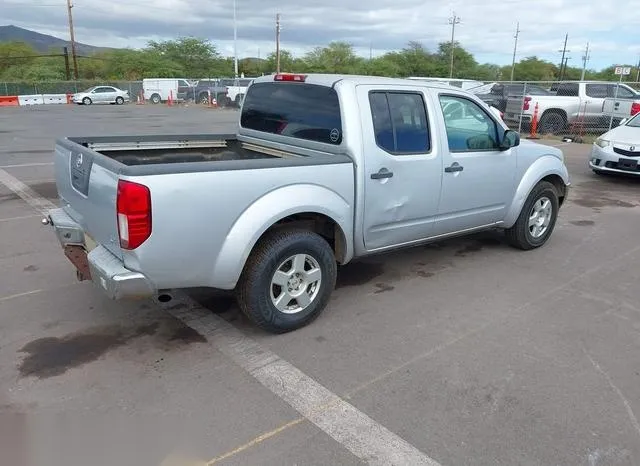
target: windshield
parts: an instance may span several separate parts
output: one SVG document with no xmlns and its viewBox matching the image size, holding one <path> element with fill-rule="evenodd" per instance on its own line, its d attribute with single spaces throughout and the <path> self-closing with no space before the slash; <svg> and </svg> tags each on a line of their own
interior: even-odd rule
<svg viewBox="0 0 640 466">
<path fill-rule="evenodd" d="M 95 89 L 96 89 L 97 86 L 92 86 L 94 87 L 91 87 L 83 91 L 80 92 L 82 93 L 89 93 Z"/>
<path fill-rule="evenodd" d="M 640 127 L 640 113 L 638 113 L 624 124 L 627 126 L 632 127 Z"/>
</svg>

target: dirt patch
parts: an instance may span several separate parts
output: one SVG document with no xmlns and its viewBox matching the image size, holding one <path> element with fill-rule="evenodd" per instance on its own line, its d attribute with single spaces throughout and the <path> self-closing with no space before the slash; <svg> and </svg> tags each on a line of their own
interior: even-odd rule
<svg viewBox="0 0 640 466">
<path fill-rule="evenodd" d="M 72 333 L 61 337 L 48 337 L 35 340 L 25 345 L 19 352 L 28 354 L 18 365 L 18 369 L 22 377 L 32 376 L 41 379 L 62 375 L 70 369 L 79 367 L 97 360 L 110 351 L 122 346 L 135 339 L 143 337 L 151 337 L 153 345 L 167 351 L 180 348 L 195 343 L 206 343 L 207 339 L 172 316 L 164 320 L 130 328 L 125 328 L 117 325 L 113 326 L 94 327 L 81 332 Z"/>
<path fill-rule="evenodd" d="M 37 266 L 33 265 L 29 265 L 25 267 L 24 266 L 23 271 L 28 272 L 34 272 L 40 269 Z"/>
<path fill-rule="evenodd" d="M 585 207 L 592 208 L 595 210 L 600 209 L 604 207 L 612 207 L 633 208 L 637 206 L 637 204 L 635 204 L 617 199 L 613 199 L 604 197 L 590 197 L 584 197 L 574 198 L 573 201 L 576 204 Z"/>
<path fill-rule="evenodd" d="M 395 288 L 394 286 L 384 283 L 378 283 L 375 285 L 376 289 L 375 294 L 378 294 L 394 290 Z"/>
<path fill-rule="evenodd" d="M 54 200 L 58 198 L 58 194 L 56 185 L 55 181 L 45 181 L 47 182 L 42 182 L 29 185 L 34 191 L 42 197 L 46 199 L 52 199 Z"/>
<path fill-rule="evenodd" d="M 353 262 L 339 268 L 337 278 L 336 289 L 363 285 L 368 283 L 380 276 L 385 272 L 384 264 L 375 262 Z"/>
<path fill-rule="evenodd" d="M 575 220 L 577 221 L 573 221 L 569 222 L 573 225 L 578 226 L 591 226 L 595 225 L 595 222 L 591 220 Z"/>
</svg>

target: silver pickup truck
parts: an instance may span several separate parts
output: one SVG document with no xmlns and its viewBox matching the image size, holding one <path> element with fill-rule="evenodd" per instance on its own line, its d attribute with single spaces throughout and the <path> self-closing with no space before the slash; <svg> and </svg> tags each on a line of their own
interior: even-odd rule
<svg viewBox="0 0 640 466">
<path fill-rule="evenodd" d="M 355 258 L 493 228 L 504 229 L 509 243 L 525 251 L 543 245 L 552 233 L 570 181 L 561 150 L 523 140 L 500 121 L 481 100 L 464 91 L 435 83 L 368 77 L 282 74 L 258 78 L 248 89 L 236 134 L 62 138 L 55 143 L 55 168 L 60 207 L 50 212 L 44 222 L 51 225 L 81 280 L 90 279 L 112 299 L 157 296 L 174 288 L 207 287 L 236 291 L 240 308 L 256 325 L 274 333 L 290 331 L 312 322 L 328 304 L 335 284 L 338 266 Z"/>
</svg>

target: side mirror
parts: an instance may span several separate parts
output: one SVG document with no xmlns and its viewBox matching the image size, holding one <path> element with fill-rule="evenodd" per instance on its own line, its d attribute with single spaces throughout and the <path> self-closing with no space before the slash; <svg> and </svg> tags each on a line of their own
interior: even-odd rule
<svg viewBox="0 0 640 466">
<path fill-rule="evenodd" d="M 514 147 L 518 146 L 520 143 L 520 135 L 518 132 L 511 130 L 506 130 L 503 136 L 500 146 L 501 150 L 507 150 Z"/>
<path fill-rule="evenodd" d="M 628 120 L 628 118 L 623 118 L 618 124 L 618 126 L 621 126 L 625 124 Z"/>
</svg>

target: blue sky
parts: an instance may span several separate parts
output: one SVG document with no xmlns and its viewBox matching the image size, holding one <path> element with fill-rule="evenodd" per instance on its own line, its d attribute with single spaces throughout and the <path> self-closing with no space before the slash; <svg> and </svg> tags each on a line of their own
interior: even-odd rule
<svg viewBox="0 0 640 466">
<path fill-rule="evenodd" d="M 640 56 L 640 0 L 615 1 L 553 0 L 422 0 L 265 0 L 237 0 L 238 50 L 240 56 L 265 56 L 274 50 L 275 15 L 279 12 L 282 17 L 282 47 L 298 55 L 332 40 L 343 40 L 352 43 L 360 55 L 368 56 L 370 47 L 374 55 L 401 48 L 410 40 L 420 41 L 432 51 L 439 42 L 450 40 L 451 30 L 448 20 L 454 10 L 461 20 L 456 29 L 456 38 L 482 62 L 511 64 L 516 23 L 520 20 L 519 58 L 534 55 L 559 63 L 565 33 L 569 33 L 570 66 L 581 66 L 585 45 L 590 41 L 591 59 L 587 67 L 598 69 L 614 63 L 637 63 Z M 233 55 L 233 0 L 142 0 L 137 2 L 94 0 L 75 0 L 74 12 L 77 41 L 95 45 L 121 47 L 142 47 L 149 39 L 160 40 L 185 35 L 208 37 L 227 55 Z M 0 4 L 0 16 L 2 22 L 68 38 L 65 0 L 4 0 Z"/>
</svg>

